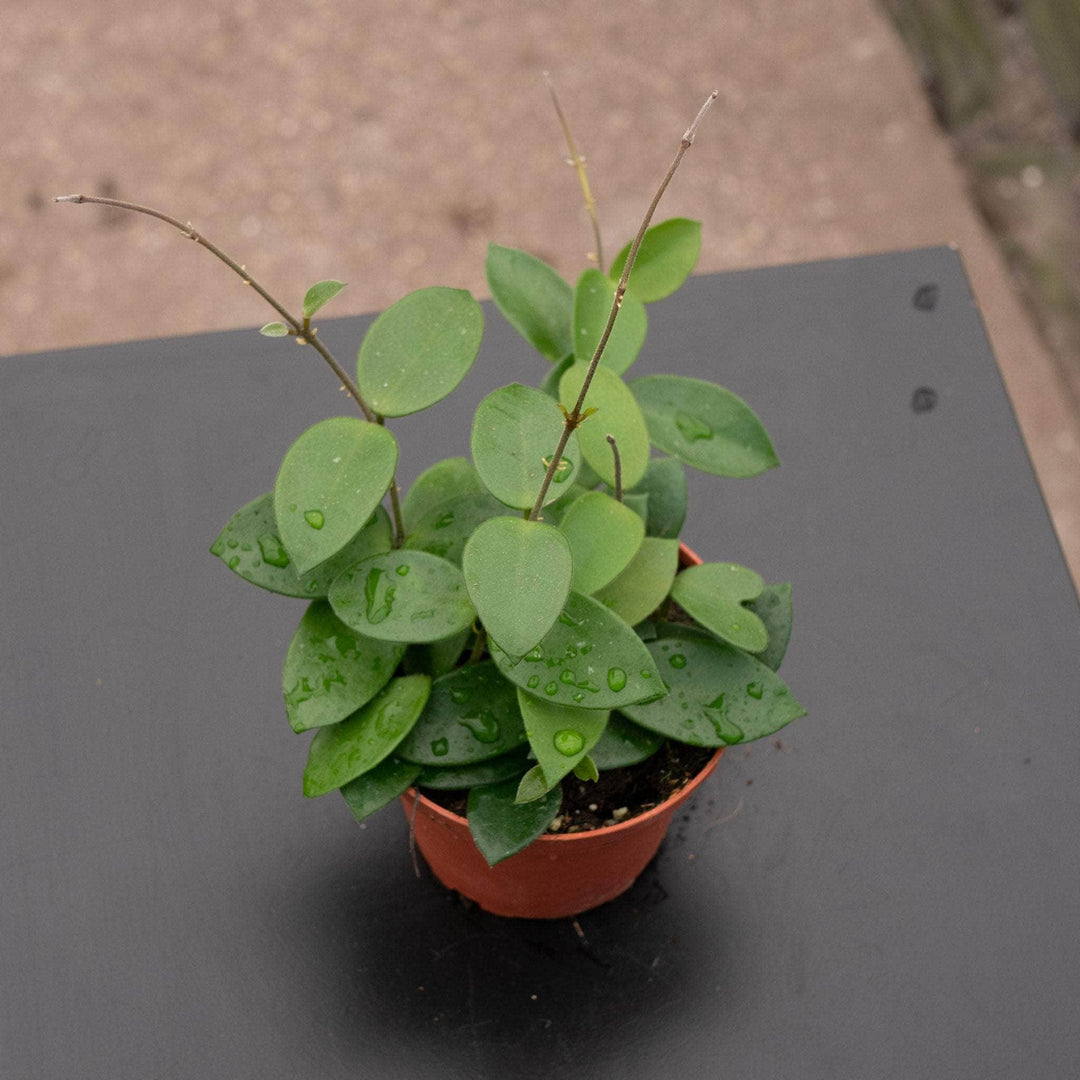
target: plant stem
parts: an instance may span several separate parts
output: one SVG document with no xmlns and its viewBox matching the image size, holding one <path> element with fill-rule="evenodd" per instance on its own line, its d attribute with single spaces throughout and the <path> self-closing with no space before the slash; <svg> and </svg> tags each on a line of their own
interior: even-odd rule
<svg viewBox="0 0 1080 1080">
<path fill-rule="evenodd" d="M 110 198 L 77 194 L 55 197 L 55 202 L 101 204 L 154 217 L 176 228 L 186 237 L 204 247 L 238 275 L 245 284 L 253 288 L 288 324 L 298 343 L 311 345 L 323 358 L 358 405 L 366 420 L 374 423 L 375 415 L 363 398 L 358 387 L 319 339 L 307 319 L 299 320 L 247 273 L 246 269 L 194 229 L 190 222 L 184 223 L 158 210 L 138 204 Z"/>
<path fill-rule="evenodd" d="M 477 634 L 467 664 L 474 664 L 478 662 L 482 659 L 486 645 L 486 632 L 482 625 L 478 625 L 475 629 Z"/>
<path fill-rule="evenodd" d="M 606 439 L 612 450 L 614 461 L 614 494 L 615 498 L 619 503 L 623 502 L 622 472 L 621 457 L 617 446 L 617 442 L 613 434 L 607 432 Z"/>
<path fill-rule="evenodd" d="M 403 547 L 405 538 L 405 532 L 395 471 L 389 486 L 394 533 L 393 546 L 396 549 Z M 376 414 L 375 421 L 379 426 L 385 426 L 386 417 L 381 414 Z"/>
<path fill-rule="evenodd" d="M 545 71 L 543 74 L 551 96 L 553 105 L 565 138 L 571 158 L 570 164 L 574 166 L 581 186 L 586 208 L 590 217 L 594 234 L 596 263 L 602 271 L 603 264 L 602 244 L 595 204 L 588 181 L 584 158 L 578 152 L 567 120 L 562 110 L 549 73 Z"/>
<path fill-rule="evenodd" d="M 650 204 L 631 247 L 616 289 L 611 310 L 604 330 L 590 363 L 574 408 L 565 417 L 562 435 L 546 472 L 536 501 L 530 514 L 530 520 L 538 520 L 547 493 L 570 436 L 582 421 L 582 407 L 596 370 L 605 349 L 621 306 L 630 274 L 643 238 L 658 204 L 686 152 L 693 143 L 698 128 L 707 111 L 718 95 L 715 89 L 702 106 L 697 115 L 684 134 L 677 152 Z"/>
</svg>

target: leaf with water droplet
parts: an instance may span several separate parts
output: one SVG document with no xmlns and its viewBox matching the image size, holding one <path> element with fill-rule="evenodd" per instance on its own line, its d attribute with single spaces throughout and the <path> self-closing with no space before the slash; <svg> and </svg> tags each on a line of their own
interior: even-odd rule
<svg viewBox="0 0 1080 1080">
<path fill-rule="evenodd" d="M 470 448 L 475 466 L 488 490 L 505 505 L 518 509 L 531 509 L 535 502 L 550 459 L 559 441 L 564 426 L 562 415 L 556 403 L 540 390 L 515 383 L 494 391 L 481 401 L 475 412 L 471 433 Z M 571 435 L 564 451 L 563 483 L 572 483 L 581 456 L 576 435 Z M 544 501 L 551 502 L 560 497 L 562 485 L 551 484 Z"/>
<path fill-rule="evenodd" d="M 492 655 L 506 678 L 534 696 L 566 706 L 593 709 L 621 708 L 624 703 L 649 699 L 664 692 L 654 661 L 635 631 L 595 599 L 571 592 L 564 610 L 567 620 L 558 619 L 538 646 L 515 663 L 493 642 Z M 619 667 L 628 674 L 624 689 L 613 692 L 608 683 L 608 670 Z M 569 669 L 573 675 L 572 681 L 563 682 L 559 673 Z M 541 676 L 539 688 L 529 685 L 534 673 Z M 587 695 L 584 701 L 575 702 L 574 697 L 581 690 Z"/>
<path fill-rule="evenodd" d="M 282 684 L 287 716 L 294 732 L 338 723 L 365 704 L 389 682 L 405 651 L 405 645 L 360 636 L 338 619 L 325 600 L 316 600 L 308 607 L 290 644 L 282 670 Z"/>
<path fill-rule="evenodd" d="M 355 564 L 336 578 L 329 589 L 329 600 L 339 618 L 359 633 L 386 640 L 405 642 L 429 642 L 442 640 L 470 627 L 477 614 L 469 600 L 460 570 L 450 562 L 424 552 L 403 549 L 370 557 Z M 409 565 L 409 573 L 406 577 L 397 573 L 398 565 Z"/>
<path fill-rule="evenodd" d="M 515 802 L 519 784 L 517 777 L 502 782 L 473 788 L 469 793 L 467 815 L 470 831 L 477 847 L 488 863 L 493 866 L 521 850 L 546 831 L 558 812 L 562 798 L 561 789 L 557 786 L 538 799 L 524 803 Z"/>
<path fill-rule="evenodd" d="M 651 614 L 669 593 L 678 568 L 678 540 L 646 536 L 631 563 L 614 580 L 594 594 L 594 598 L 608 607 L 627 623 L 635 626 Z"/>
<path fill-rule="evenodd" d="M 558 617 L 569 591 L 573 567 L 571 552 L 565 537 L 553 527 L 544 523 L 508 517 L 498 517 L 486 521 L 477 528 L 466 545 L 463 558 L 463 570 L 470 597 L 491 640 L 515 661 L 540 641 Z"/>
<path fill-rule="evenodd" d="M 392 756 L 341 787 L 340 791 L 357 821 L 361 821 L 404 794 L 417 779 L 421 771 L 421 767 Z"/>
<path fill-rule="evenodd" d="M 742 399 L 719 385 L 699 379 L 669 375 L 654 375 L 632 380 L 630 388 L 645 416 L 649 437 L 654 445 L 692 467 L 714 475 L 737 477 L 753 477 L 780 464 L 763 425 L 755 413 Z"/>
<path fill-rule="evenodd" d="M 499 673 L 491 660 L 476 664 L 468 664 L 434 681 L 426 709 L 413 731 L 398 749 L 399 756 L 424 765 L 461 765 L 472 764 L 499 756 L 525 742 L 525 732 L 514 688 Z M 445 739 L 446 753 L 439 755 L 432 754 L 431 741 Z"/>
<path fill-rule="evenodd" d="M 602 365 L 596 369 L 584 406 L 597 408 L 597 413 L 581 424 L 577 431 L 581 451 L 589 465 L 609 487 L 614 488 L 614 458 L 606 437 L 610 432 L 616 439 L 622 462 L 622 480 L 625 488 L 631 488 L 643 478 L 649 459 L 649 431 L 640 408 L 626 383 L 612 370 Z M 588 366 L 577 362 L 560 379 L 560 402 L 569 409 L 574 406 L 584 382 Z"/>
<path fill-rule="evenodd" d="M 485 268 L 487 281 L 495 304 L 507 320 L 530 344 L 551 361 L 556 362 L 573 350 L 572 331 L 573 291 L 568 283 L 550 266 L 524 251 L 492 244 L 488 248 Z"/>
<path fill-rule="evenodd" d="M 606 586 L 628 566 L 638 551 L 644 538 L 645 526 L 641 518 L 630 509 L 603 492 L 588 492 L 575 501 L 561 518 L 559 529 L 568 541 L 573 558 L 573 576 L 571 588 L 576 592 L 589 595 Z"/>
<path fill-rule="evenodd" d="M 513 778 L 518 779 L 529 767 L 527 743 L 511 751 L 491 759 L 471 764 L 451 766 L 424 765 L 417 780 L 419 786 L 435 790 L 465 790 L 482 785 L 496 783 Z"/>
<path fill-rule="evenodd" d="M 545 780 L 545 788 L 533 794 L 534 798 L 557 785 L 590 751 L 602 734 L 609 718 L 609 711 L 563 706 L 539 699 L 520 689 L 516 695 L 529 742 Z"/>
<path fill-rule="evenodd" d="M 743 605 L 761 596 L 765 584 L 756 572 L 734 563 L 706 563 L 686 568 L 677 577 L 671 591 L 672 598 L 682 606 L 691 617 L 722 640 L 749 652 L 758 653 L 765 649 L 769 641 L 768 631 L 761 619 Z"/>
<path fill-rule="evenodd" d="M 677 459 L 669 457 L 658 457 L 650 460 L 643 478 L 627 495 L 644 494 L 648 496 L 646 525 L 646 533 L 648 537 L 677 538 L 682 530 L 687 510 L 688 486 L 684 468 Z"/>
<path fill-rule="evenodd" d="M 456 388 L 472 366 L 479 349 L 483 332 L 483 315 L 480 307 L 468 291 L 434 285 L 409 293 L 383 312 L 369 328 L 360 346 L 357 363 L 357 380 L 360 391 L 372 409 L 383 416 L 396 417 L 416 413 L 443 399 Z"/>
<path fill-rule="evenodd" d="M 418 719 L 428 698 L 432 682 L 425 675 L 412 675 L 393 679 L 378 695 L 346 720 L 318 730 L 311 744 L 302 788 L 306 797 L 318 796 L 340 787 L 376 766 L 392 753 Z"/>
<path fill-rule="evenodd" d="M 648 229 L 639 248 L 628 282 L 628 292 L 645 303 L 655 302 L 668 296 L 680 287 L 692 271 L 698 259 L 701 243 L 701 222 L 683 218 L 670 218 Z M 610 279 L 617 282 L 621 276 L 631 245 L 627 244 L 616 257 L 609 272 Z"/>
<path fill-rule="evenodd" d="M 573 329 L 574 351 L 577 361 L 587 364 L 591 361 L 608 321 L 615 296 L 615 284 L 597 268 L 585 269 L 579 278 L 574 291 Z M 601 364 L 621 375 L 631 366 L 641 349 L 647 335 L 648 321 L 644 306 L 636 296 L 626 294 L 601 358 Z"/>
<path fill-rule="evenodd" d="M 319 310 L 343 290 L 347 285 L 343 282 L 332 279 L 326 279 L 316 283 L 307 290 L 303 302 L 303 317 L 308 320 Z"/>
<path fill-rule="evenodd" d="M 313 570 L 343 550 L 367 523 L 389 487 L 397 462 L 397 444 L 387 428 L 350 417 L 334 417 L 312 426 L 295 441 L 283 459 L 274 487 L 274 506 L 277 532 L 301 576 Z M 320 528 L 312 527 L 313 514 L 322 514 L 324 523 Z"/>
<path fill-rule="evenodd" d="M 629 766 L 643 761 L 652 756 L 664 741 L 663 736 L 633 723 L 618 712 L 613 712 L 603 733 L 590 752 L 590 756 L 601 771 Z"/>
<path fill-rule="evenodd" d="M 384 510 L 378 506 L 374 516 L 349 545 L 337 556 L 307 575 L 300 577 L 277 533 L 272 493 L 267 493 L 249 503 L 232 516 L 211 549 L 227 566 L 235 559 L 230 569 L 254 584 L 278 594 L 311 599 L 325 595 L 333 576 L 346 565 L 376 552 L 389 550 L 391 541 L 390 522 Z"/>
<path fill-rule="evenodd" d="M 626 706 L 620 709 L 634 722 L 654 732 L 693 745 L 715 747 L 769 736 L 805 712 L 784 683 L 766 666 L 751 655 L 695 629 L 671 624 L 660 624 L 661 637 L 646 646 L 659 662 L 669 655 L 682 655 L 687 660 L 681 669 L 664 664 L 664 679 L 670 689 L 668 695 L 651 703 Z M 761 697 L 754 697 L 746 691 L 751 683 L 761 687 Z"/>
<path fill-rule="evenodd" d="M 404 526 L 407 534 L 412 532 L 422 518 L 438 505 L 462 495 L 484 491 L 483 483 L 472 464 L 464 457 L 454 457 L 439 461 L 421 473 L 409 488 L 401 503 Z"/>
<path fill-rule="evenodd" d="M 434 507 L 417 522 L 407 537 L 406 547 L 431 553 L 460 566 L 465 543 L 480 524 L 493 517 L 506 515 L 508 508 L 487 492 L 475 492 L 454 497 Z"/>
</svg>

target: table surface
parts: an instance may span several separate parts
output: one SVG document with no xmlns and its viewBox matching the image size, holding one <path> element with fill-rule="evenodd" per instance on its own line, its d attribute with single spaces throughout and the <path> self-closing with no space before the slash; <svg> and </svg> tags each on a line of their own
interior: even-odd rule
<svg viewBox="0 0 1080 1080">
<path fill-rule="evenodd" d="M 308 739 L 291 734 L 280 703 L 279 666 L 304 603 L 250 589 L 206 552 L 233 510 L 272 487 L 277 460 L 306 425 L 348 409 L 315 354 L 244 331 L 0 360 L 0 853 L 0 1075 L 18 1080 L 279 1078 L 788 1077 L 1059 1078 L 1080 1070 L 1080 784 L 1080 611 L 956 252 L 944 248 L 699 278 L 650 311 L 650 337 L 637 368 L 717 379 L 751 402 L 771 432 L 784 466 L 749 482 L 691 474 L 691 510 L 683 537 L 707 559 L 741 562 L 796 587 L 796 632 L 783 674 L 810 713 L 771 740 L 730 751 L 642 878 L 625 897 L 573 922 L 508 922 L 470 908 L 411 867 L 405 818 L 395 806 L 358 827 L 339 797 L 305 801 L 299 787 Z M 471 409 L 498 384 L 539 381 L 543 365 L 488 306 L 485 347 L 461 390 L 423 417 L 396 421 L 404 483 L 437 458 L 466 452 Z M 368 319 L 327 321 L 323 338 L 350 356 Z"/>
</svg>

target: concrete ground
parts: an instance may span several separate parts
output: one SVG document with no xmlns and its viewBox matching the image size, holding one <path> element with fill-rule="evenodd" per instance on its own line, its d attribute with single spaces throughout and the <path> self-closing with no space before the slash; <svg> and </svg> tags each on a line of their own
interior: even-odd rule
<svg viewBox="0 0 1080 1080">
<path fill-rule="evenodd" d="M 158 223 L 93 207 L 56 206 L 51 196 L 71 192 L 106 194 L 148 203 L 193 222 L 279 294 L 295 302 L 315 279 L 337 276 L 350 284 L 331 309 L 337 315 L 383 308 L 409 289 L 440 282 L 486 295 L 482 264 L 488 240 L 530 249 L 571 276 L 579 270 L 592 239 L 540 74 L 550 69 L 588 163 L 609 253 L 630 236 L 688 121 L 714 85 L 720 99 L 663 205 L 662 216 L 687 215 L 705 222 L 701 272 L 951 243 L 960 248 L 1074 577 L 1080 583 L 1080 424 L 927 107 L 913 66 L 873 0 L 687 0 L 677 5 L 550 0 L 545 4 L 379 0 L 182 0 L 167 6 L 112 0 L 74 7 L 66 0 L 29 0 L 1 17 L 0 68 L 5 104 L 0 123 L 0 265 L 0 354 L 251 325 L 270 318 L 261 301 L 201 251 Z"/>
</svg>

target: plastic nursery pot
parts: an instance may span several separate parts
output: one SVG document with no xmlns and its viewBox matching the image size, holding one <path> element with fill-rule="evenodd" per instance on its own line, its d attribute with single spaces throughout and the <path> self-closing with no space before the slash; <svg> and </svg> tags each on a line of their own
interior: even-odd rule
<svg viewBox="0 0 1080 1080">
<path fill-rule="evenodd" d="M 655 855 L 677 810 L 713 771 L 723 753 L 722 747 L 689 783 L 657 807 L 626 821 L 587 832 L 542 835 L 524 850 L 490 868 L 472 840 L 466 819 L 441 807 L 413 789 L 402 796 L 403 808 L 413 822 L 416 843 L 435 876 L 447 887 L 457 891 L 490 913 L 517 918 L 557 918 L 573 916 L 608 902 L 627 890 Z M 684 545 L 680 545 L 680 564 L 686 567 L 702 561 Z"/>
</svg>

